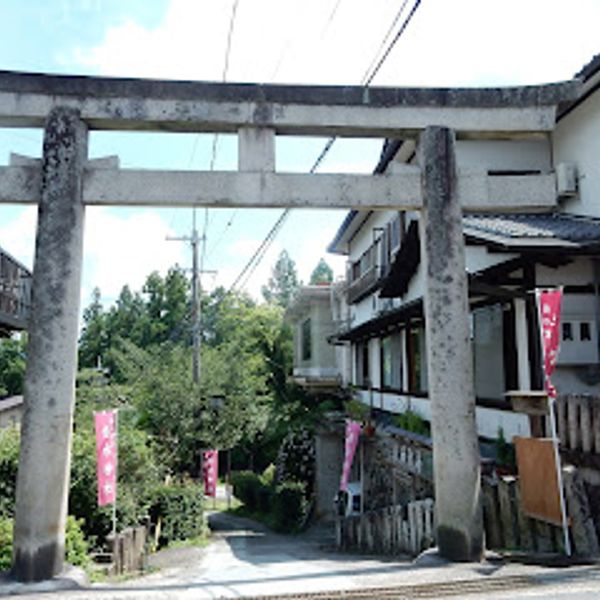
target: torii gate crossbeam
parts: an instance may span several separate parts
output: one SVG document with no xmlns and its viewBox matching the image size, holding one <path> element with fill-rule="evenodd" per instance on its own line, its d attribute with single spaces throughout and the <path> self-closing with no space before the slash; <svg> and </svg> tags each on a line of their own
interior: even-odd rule
<svg viewBox="0 0 600 600">
<path fill-rule="evenodd" d="M 85 204 L 166 205 L 169 193 L 178 205 L 223 205 L 419 209 L 422 213 L 422 243 L 426 277 L 426 307 L 438 536 L 440 554 L 455 560 L 479 559 L 484 544 L 479 493 L 479 461 L 474 412 L 475 406 L 468 334 L 468 315 L 461 210 L 550 209 L 556 201 L 553 174 L 495 179 L 484 173 L 457 173 L 454 152 L 454 137 L 496 139 L 547 137 L 554 127 L 557 103 L 574 100 L 580 91 L 578 82 L 509 89 L 441 90 L 347 87 L 273 86 L 54 76 L 0 72 L 0 127 L 45 127 L 42 162 L 15 158 L 11 166 L 0 168 L 0 202 L 39 203 L 23 425 L 17 491 L 13 575 L 21 581 L 43 580 L 60 573 L 63 565 L 75 375 Z M 89 129 L 207 132 L 237 132 L 240 143 L 240 172 L 212 174 L 120 171 L 114 164 L 86 160 Z M 275 173 L 274 140 L 276 135 L 333 135 L 343 136 L 408 137 L 419 138 L 419 165 L 390 176 L 295 175 Z"/>
</svg>

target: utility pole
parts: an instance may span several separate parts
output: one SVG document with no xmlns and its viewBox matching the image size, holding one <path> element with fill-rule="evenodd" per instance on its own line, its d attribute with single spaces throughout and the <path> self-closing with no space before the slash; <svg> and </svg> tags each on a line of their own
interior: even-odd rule
<svg viewBox="0 0 600 600">
<path fill-rule="evenodd" d="M 194 383 L 199 383 L 201 378 L 201 308 L 200 304 L 201 278 L 201 274 L 215 274 L 217 271 L 205 271 L 199 266 L 198 253 L 199 242 L 203 243 L 203 255 L 206 235 L 199 237 L 196 225 L 196 211 L 194 208 L 192 231 L 190 236 L 172 237 L 167 237 L 167 241 L 182 241 L 190 243 L 192 250 L 191 309 L 192 322 L 191 326 L 193 351 L 192 366 L 192 374 Z"/>
</svg>

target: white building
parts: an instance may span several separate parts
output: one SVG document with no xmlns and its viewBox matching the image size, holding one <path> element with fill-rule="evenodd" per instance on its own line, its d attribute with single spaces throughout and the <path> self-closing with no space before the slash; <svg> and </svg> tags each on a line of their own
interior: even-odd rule
<svg viewBox="0 0 600 600">
<path fill-rule="evenodd" d="M 557 173 L 559 205 L 553 213 L 467 214 L 463 218 L 469 286 L 478 429 L 481 436 L 495 439 L 501 427 L 506 437 L 529 434 L 528 418 L 513 412 L 504 394 L 510 390 L 542 389 L 542 372 L 534 292 L 535 287 L 564 286 L 562 321 L 562 347 L 554 382 L 560 393 L 598 393 L 600 380 L 598 325 L 600 316 L 600 81 L 600 54 L 577 75 L 585 81 L 581 98 L 559 111 L 557 127 L 551 136 L 537 140 L 457 140 L 458 170 L 482 169 L 493 175 Z M 333 296 L 338 330 L 331 340 L 345 348 L 346 355 L 338 367 L 343 379 L 359 388 L 363 401 L 390 412 L 402 412 L 409 408 L 429 420 L 423 303 L 424 277 L 420 256 L 419 213 L 386 211 L 350 211 L 328 249 L 348 257 L 346 294 Z M 375 173 L 391 173 L 401 165 L 416 163 L 414 141 L 387 140 Z"/>
</svg>

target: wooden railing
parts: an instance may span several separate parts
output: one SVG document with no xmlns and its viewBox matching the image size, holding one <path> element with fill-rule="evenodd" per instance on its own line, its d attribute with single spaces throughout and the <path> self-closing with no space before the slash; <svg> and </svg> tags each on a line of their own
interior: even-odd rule
<svg viewBox="0 0 600 600">
<path fill-rule="evenodd" d="M 31 273 L 9 255 L 0 249 L 0 328 L 17 329 L 24 329 L 27 323 L 30 303 Z"/>
<path fill-rule="evenodd" d="M 561 395 L 557 400 L 557 426 L 561 447 L 568 450 L 576 450 L 586 453 L 600 454 L 600 396 L 584 395 L 572 395 Z M 548 419 L 546 419 L 546 432 L 549 436 L 548 425 Z"/>
<path fill-rule="evenodd" d="M 348 303 L 352 304 L 357 302 L 374 290 L 377 285 L 379 279 L 378 274 L 378 267 L 373 266 L 359 278 L 348 285 Z"/>
<path fill-rule="evenodd" d="M 499 550 L 514 550 L 529 553 L 533 552 L 544 553 L 564 553 L 562 528 L 527 516 L 523 511 L 518 478 L 513 476 L 495 478 L 484 476 L 482 480 L 482 499 L 487 548 Z M 573 466 L 563 468 L 563 477 L 567 507 L 570 523 L 570 537 L 574 552 L 579 555 L 597 556 L 599 551 L 598 537 L 595 528 L 590 505 L 582 478 Z"/>
<path fill-rule="evenodd" d="M 415 556 L 424 550 L 434 545 L 435 526 L 434 521 L 434 501 L 429 498 L 410 502 L 404 505 L 392 506 L 369 512 L 361 515 L 339 518 L 336 523 L 336 539 L 338 548 L 349 550 L 359 550 L 363 552 L 388 555 L 407 554 Z"/>
</svg>

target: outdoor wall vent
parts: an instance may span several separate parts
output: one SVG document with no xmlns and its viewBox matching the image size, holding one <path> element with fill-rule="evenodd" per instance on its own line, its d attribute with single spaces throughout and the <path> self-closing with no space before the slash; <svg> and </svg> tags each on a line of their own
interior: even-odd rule
<svg viewBox="0 0 600 600">
<path fill-rule="evenodd" d="M 577 169 L 575 163 L 559 163 L 556 167 L 557 192 L 559 197 L 574 197 L 577 193 Z"/>
</svg>

